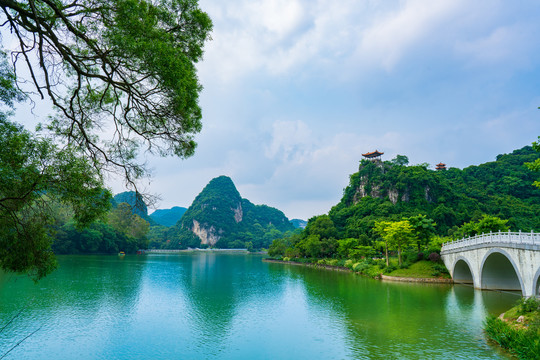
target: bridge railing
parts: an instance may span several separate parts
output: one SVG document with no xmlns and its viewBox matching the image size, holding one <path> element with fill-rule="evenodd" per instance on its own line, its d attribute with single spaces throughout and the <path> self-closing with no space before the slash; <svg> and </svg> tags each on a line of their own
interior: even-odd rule
<svg viewBox="0 0 540 360">
<path fill-rule="evenodd" d="M 465 238 L 455 241 L 447 242 L 442 245 L 441 252 L 453 250 L 476 245 L 495 243 L 517 244 L 540 245 L 540 233 L 529 232 L 510 232 L 512 231 L 504 232 L 499 231 L 494 233 L 484 233 L 471 237 Z"/>
</svg>

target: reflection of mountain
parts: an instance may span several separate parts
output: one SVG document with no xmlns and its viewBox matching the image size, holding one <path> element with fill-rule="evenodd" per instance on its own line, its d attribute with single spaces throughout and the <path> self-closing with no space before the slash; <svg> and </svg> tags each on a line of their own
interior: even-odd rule
<svg viewBox="0 0 540 360">
<path fill-rule="evenodd" d="M 242 255 L 229 255 L 210 253 L 200 253 L 189 257 L 192 264 L 186 264 L 182 278 L 185 288 L 190 288 L 189 299 L 191 307 L 195 311 L 194 320 L 197 324 L 196 328 L 202 329 L 202 341 L 206 341 L 207 336 L 212 338 L 213 346 L 222 341 L 216 334 L 225 335 L 230 328 L 234 316 L 240 303 L 247 300 L 253 293 L 253 285 L 255 280 L 251 273 L 252 268 L 251 261 L 256 261 L 260 262 L 260 258 L 247 257 L 246 261 L 238 261 L 237 257 Z"/>
</svg>

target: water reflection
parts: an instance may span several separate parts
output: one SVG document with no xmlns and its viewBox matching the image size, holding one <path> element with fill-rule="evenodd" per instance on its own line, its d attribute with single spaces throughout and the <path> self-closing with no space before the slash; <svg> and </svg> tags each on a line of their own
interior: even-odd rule
<svg viewBox="0 0 540 360">
<path fill-rule="evenodd" d="M 331 359 L 454 358 L 489 359 L 504 358 L 485 342 L 481 328 L 485 314 L 502 312 L 516 300 L 511 295 L 477 291 L 465 286 L 429 285 L 380 282 L 352 274 L 261 262 L 261 256 L 230 255 L 207 252 L 192 254 L 172 255 L 128 256 L 124 259 L 102 256 L 61 258 L 61 269 L 37 285 L 25 278 L 0 275 L 0 328 L 25 304 L 30 304 L 16 323 L 0 336 L 0 353 L 41 325 L 45 326 L 10 355 L 12 359 L 26 358 L 37 359 L 159 359 L 182 358 L 229 359 L 320 358 Z"/>
<path fill-rule="evenodd" d="M 381 282 L 350 274 L 307 268 L 290 267 L 291 278 L 302 279 L 310 303 L 333 312 L 333 317 L 344 321 L 347 325 L 347 344 L 353 358 L 447 358 L 449 353 L 458 354 L 467 358 L 502 358 L 500 354 L 486 344 L 481 328 L 486 315 L 500 308 L 507 308 L 515 299 L 507 294 L 480 292 L 467 287 L 433 284 L 420 284 Z"/>
<path fill-rule="evenodd" d="M 9 274 L 3 275 L 0 290 L 0 323 L 6 324 L 22 309 L 21 313 L 4 332 L 0 350 L 2 354 L 27 335 L 39 328 L 39 332 L 23 343 L 28 350 L 22 357 L 13 358 L 41 358 L 43 352 L 50 354 L 62 354 L 67 358 L 75 358 L 82 353 L 93 354 L 102 342 L 107 342 L 111 335 L 109 331 L 119 322 L 128 321 L 138 300 L 139 288 L 144 261 L 138 260 L 134 263 L 114 256 L 92 256 L 64 257 L 58 258 L 60 269 L 36 284 L 26 277 Z M 55 341 L 44 341 L 44 334 L 54 334 Z M 78 348 L 69 347 L 76 340 Z"/>
</svg>

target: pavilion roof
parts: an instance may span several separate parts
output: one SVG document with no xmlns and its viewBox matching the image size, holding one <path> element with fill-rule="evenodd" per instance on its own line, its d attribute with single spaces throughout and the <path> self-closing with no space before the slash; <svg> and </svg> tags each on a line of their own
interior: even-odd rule
<svg viewBox="0 0 540 360">
<path fill-rule="evenodd" d="M 383 152 L 378 152 L 380 151 L 376 150 L 373 152 L 369 152 L 365 154 L 363 154 L 361 155 L 367 158 L 371 158 L 378 157 L 384 154 Z"/>
</svg>

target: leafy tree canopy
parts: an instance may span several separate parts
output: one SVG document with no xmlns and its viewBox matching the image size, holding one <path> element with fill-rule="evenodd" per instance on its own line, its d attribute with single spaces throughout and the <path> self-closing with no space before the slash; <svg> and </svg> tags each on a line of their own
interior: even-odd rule
<svg viewBox="0 0 540 360">
<path fill-rule="evenodd" d="M 144 167 L 136 162 L 137 149 L 143 144 L 153 153 L 183 157 L 192 155 L 196 146 L 192 136 L 201 130 L 201 111 L 198 105 L 198 94 L 202 88 L 198 81 L 195 65 L 202 57 L 204 42 L 210 38 L 212 23 L 208 15 L 199 9 L 196 0 L 86 0 L 64 1 L 42 0 L 0 1 L 2 9 L 3 27 L 15 37 L 17 48 L 10 49 L 14 66 L 27 68 L 31 79 L 16 78 L 18 82 L 31 81 L 38 95 L 51 99 L 57 111 L 51 122 L 44 126 L 57 136 L 83 151 L 99 170 L 108 169 L 120 170 L 130 184 L 145 173 Z M 99 135 L 103 126 L 107 126 L 112 136 L 106 139 Z"/>
<path fill-rule="evenodd" d="M 104 171 L 118 171 L 128 184 L 136 189 L 136 180 L 147 173 L 145 167 L 136 161 L 138 151 L 142 146 L 152 153 L 185 157 L 192 155 L 196 145 L 192 137 L 201 129 L 201 110 L 198 104 L 198 95 L 202 88 L 197 78 L 195 65 L 202 57 L 204 43 L 209 40 L 212 23 L 207 14 L 200 10 L 196 0 L 76 0 L 72 1 L 40 0 L 0 0 L 0 25 L 3 29 L 0 57 L 0 102 L 4 111 L 0 116 L 0 267 L 7 270 L 30 273 L 36 280 L 55 268 L 54 256 L 50 250 L 53 215 L 47 208 L 54 202 L 71 206 L 77 225 L 86 225 L 104 214 L 110 205 L 110 193 L 102 188 Z M 9 108 L 26 96 L 18 88 L 24 88 L 28 93 L 52 100 L 56 113 L 45 123 L 40 125 L 35 135 L 9 120 Z M 11 53 L 10 65 L 4 52 Z"/>
</svg>

